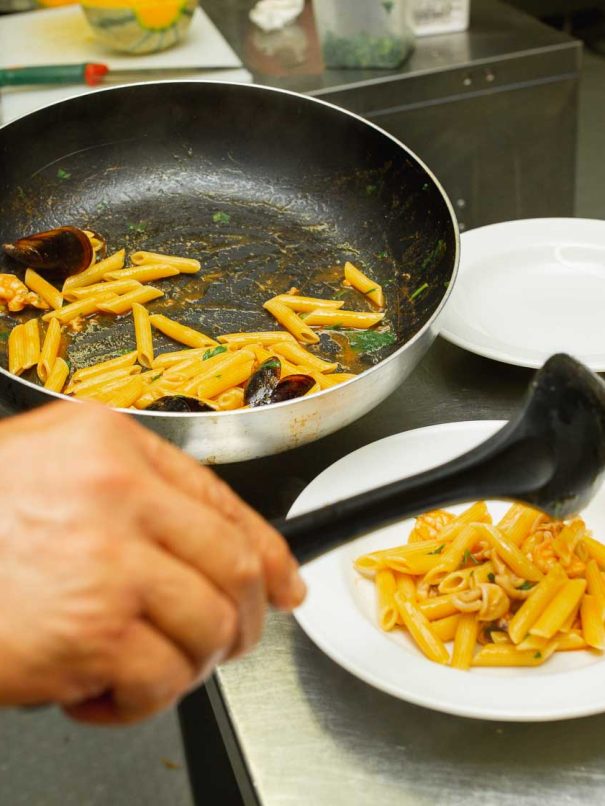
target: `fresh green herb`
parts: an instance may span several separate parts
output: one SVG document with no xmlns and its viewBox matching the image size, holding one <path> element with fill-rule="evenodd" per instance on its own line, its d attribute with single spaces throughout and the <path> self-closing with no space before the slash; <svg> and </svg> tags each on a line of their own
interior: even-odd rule
<svg viewBox="0 0 605 806">
<path fill-rule="evenodd" d="M 372 184 L 368 184 L 370 185 L 367 185 L 365 190 L 367 195 L 371 195 L 375 194 L 377 190 L 377 186 Z"/>
<path fill-rule="evenodd" d="M 231 219 L 230 215 L 222 211 L 218 211 L 212 215 L 212 219 L 214 223 L 221 224 L 228 224 Z"/>
<path fill-rule="evenodd" d="M 489 573 L 488 576 L 488 581 L 491 583 L 495 583 L 496 578 L 494 573 Z"/>
<path fill-rule="evenodd" d="M 132 352 L 133 351 L 129 348 L 127 348 L 117 351 L 116 357 L 122 356 Z"/>
<path fill-rule="evenodd" d="M 367 330 L 369 331 L 342 331 L 346 334 L 352 349 L 361 354 L 371 353 L 393 344 L 397 341 L 395 334 L 389 330 L 381 332 Z"/>
<path fill-rule="evenodd" d="M 1 332 L 0 335 L 0 341 L 7 341 L 9 336 L 9 333 L 7 332 Z"/>
<path fill-rule="evenodd" d="M 323 42 L 323 54 L 326 67 L 343 67 L 356 68 L 371 67 L 394 68 L 404 60 L 409 50 L 409 45 L 403 37 L 395 35 L 373 35 L 364 31 L 349 37 L 336 34 L 332 31 L 326 31 Z"/>
<path fill-rule="evenodd" d="M 445 547 L 445 544 L 442 544 L 433 551 L 429 552 L 428 555 L 436 555 L 441 554 Z"/>
<path fill-rule="evenodd" d="M 348 294 L 349 289 L 343 289 L 333 294 L 334 297 L 339 299 L 342 298 Z"/>
<path fill-rule="evenodd" d="M 135 232 L 141 234 L 146 231 L 146 226 L 145 222 L 140 222 L 135 224 L 129 224 L 128 228 L 130 232 Z"/>
<path fill-rule="evenodd" d="M 473 562 L 476 566 L 477 564 L 478 566 L 479 562 L 472 554 L 469 549 L 466 549 L 463 555 L 463 564 L 468 564 L 466 563 Z"/>
<path fill-rule="evenodd" d="M 446 244 L 444 240 L 438 240 L 435 246 L 427 255 L 420 265 L 420 270 L 421 272 L 428 268 L 428 266 L 438 262 L 444 255 L 447 250 Z"/>
<path fill-rule="evenodd" d="M 25 201 L 27 197 L 22 187 L 18 185 L 17 189 L 17 193 L 19 197 L 22 201 Z"/>
<path fill-rule="evenodd" d="M 394 4 L 393 0 L 385 0 L 381 3 L 386 12 L 389 13 L 391 12 L 394 6 Z"/>
<path fill-rule="evenodd" d="M 530 590 L 538 583 L 526 580 L 521 585 L 517 586 L 517 590 L 525 591 Z"/>
<path fill-rule="evenodd" d="M 450 282 L 448 281 L 444 281 L 444 284 L 443 284 L 446 289 L 449 288 Z"/>
<path fill-rule="evenodd" d="M 542 653 L 539 651 L 537 651 L 533 656 L 534 659 L 541 659 L 542 657 Z"/>
<path fill-rule="evenodd" d="M 223 345 L 220 345 L 213 348 L 211 348 L 204 352 L 203 355 L 202 360 L 206 360 L 227 351 L 227 347 Z"/>
<path fill-rule="evenodd" d="M 427 282 L 425 282 L 412 293 L 409 297 L 409 301 L 413 301 L 429 287 Z"/>
<path fill-rule="evenodd" d="M 59 168 L 57 172 L 57 178 L 61 180 L 69 180 L 71 177 L 71 173 L 61 168 Z"/>
<path fill-rule="evenodd" d="M 366 295 L 368 295 L 376 291 L 377 291 L 377 287 L 372 287 L 374 288 L 371 288 L 365 292 L 363 293 Z"/>
<path fill-rule="evenodd" d="M 68 359 L 65 359 L 68 369 L 69 372 L 71 372 L 73 366 L 72 362 Z"/>
<path fill-rule="evenodd" d="M 381 259 L 386 259 L 388 256 L 386 251 L 382 251 L 378 253 L 377 252 L 377 257 Z"/>
</svg>

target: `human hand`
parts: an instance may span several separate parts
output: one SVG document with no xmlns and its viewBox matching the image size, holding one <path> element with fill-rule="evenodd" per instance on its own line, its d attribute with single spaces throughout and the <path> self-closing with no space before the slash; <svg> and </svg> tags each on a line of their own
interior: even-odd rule
<svg viewBox="0 0 605 806">
<path fill-rule="evenodd" d="M 210 471 L 126 416 L 93 404 L 57 403 L 0 423 L 0 500 L 2 504 L 0 535 L 0 704 L 58 703 L 75 719 L 100 723 L 124 723 L 141 719 L 172 703 L 209 674 L 216 664 L 250 649 L 260 636 L 267 603 L 288 611 L 302 602 L 306 590 L 284 540 Z"/>
</svg>

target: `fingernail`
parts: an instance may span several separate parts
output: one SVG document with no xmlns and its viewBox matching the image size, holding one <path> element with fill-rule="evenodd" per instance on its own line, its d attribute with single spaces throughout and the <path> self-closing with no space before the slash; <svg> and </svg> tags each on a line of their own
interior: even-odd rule
<svg viewBox="0 0 605 806">
<path fill-rule="evenodd" d="M 297 568 L 291 573 L 290 583 L 290 587 L 293 597 L 297 604 L 301 604 L 307 594 L 307 587 Z"/>
</svg>

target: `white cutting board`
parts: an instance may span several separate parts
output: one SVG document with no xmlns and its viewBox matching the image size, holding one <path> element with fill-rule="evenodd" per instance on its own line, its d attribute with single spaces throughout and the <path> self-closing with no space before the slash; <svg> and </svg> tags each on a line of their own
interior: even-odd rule
<svg viewBox="0 0 605 806">
<path fill-rule="evenodd" d="M 111 51 L 96 41 L 79 6 L 66 7 L 11 15 L 0 17 L 0 67 L 88 62 L 102 62 L 114 69 L 144 67 L 167 67 L 232 65 L 241 69 L 207 73 L 193 72 L 190 77 L 196 79 L 208 78 L 246 83 L 252 80 L 251 74 L 241 66 L 240 59 L 201 8 L 195 13 L 185 41 L 161 53 L 131 56 Z M 5 123 L 46 105 L 90 92 L 91 88 L 83 86 L 54 87 L 46 88 L 6 88 L 1 92 L 0 121 Z"/>
</svg>

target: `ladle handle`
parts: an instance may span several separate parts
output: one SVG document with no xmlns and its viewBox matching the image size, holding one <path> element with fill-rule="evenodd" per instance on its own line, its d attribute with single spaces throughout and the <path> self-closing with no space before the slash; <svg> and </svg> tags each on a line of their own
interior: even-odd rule
<svg viewBox="0 0 605 806">
<path fill-rule="evenodd" d="M 434 469 L 394 482 L 286 520 L 279 520 L 273 524 L 285 538 L 294 554 L 300 562 L 306 562 L 357 537 L 366 532 L 439 507 L 482 498 L 506 498 L 524 500 L 524 494 L 540 487 L 550 479 L 554 470 L 554 460 L 548 445 L 536 439 L 525 438 L 514 441 L 500 439 L 496 436 L 461 457 Z M 405 534 L 400 541 L 405 543 Z"/>
</svg>

